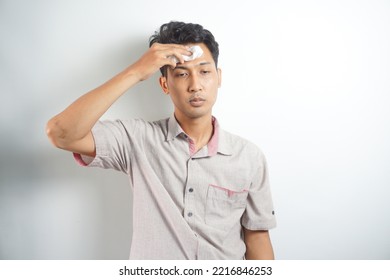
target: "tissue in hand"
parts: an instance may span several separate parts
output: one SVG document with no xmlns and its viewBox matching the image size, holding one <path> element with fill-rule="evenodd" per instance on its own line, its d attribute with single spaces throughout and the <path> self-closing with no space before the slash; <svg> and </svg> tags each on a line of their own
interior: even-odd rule
<svg viewBox="0 0 390 280">
<path fill-rule="evenodd" d="M 200 46 L 193 46 L 189 48 L 189 51 L 192 52 L 192 55 L 190 56 L 183 55 L 184 62 L 185 61 L 190 61 L 200 57 L 203 53 L 203 51 Z M 172 59 L 173 59 L 175 63 L 177 63 L 179 62 L 177 58 L 173 56 L 172 55 Z"/>
</svg>

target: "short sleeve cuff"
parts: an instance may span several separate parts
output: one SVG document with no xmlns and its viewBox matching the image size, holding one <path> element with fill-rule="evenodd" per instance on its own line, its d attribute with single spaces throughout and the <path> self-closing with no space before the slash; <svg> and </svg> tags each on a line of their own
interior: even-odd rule
<svg viewBox="0 0 390 280">
<path fill-rule="evenodd" d="M 88 166 L 93 162 L 94 158 L 94 157 L 85 156 L 77 153 L 73 153 L 73 156 L 77 163 L 81 166 Z"/>
<path fill-rule="evenodd" d="M 81 166 L 93 167 L 94 166 L 99 166 L 99 164 L 101 157 L 104 157 L 107 153 L 107 149 L 105 145 L 105 136 L 103 130 L 103 126 L 101 122 L 99 120 L 91 130 L 95 145 L 96 152 L 96 156 L 95 157 L 91 157 L 83 155 L 77 153 L 73 153 L 73 156 L 76 162 Z"/>
<path fill-rule="evenodd" d="M 247 220 L 243 219 L 242 222 L 242 226 L 249 230 L 269 230 L 274 228 L 277 226 L 276 219 L 274 218 L 264 222 L 260 222 Z"/>
</svg>

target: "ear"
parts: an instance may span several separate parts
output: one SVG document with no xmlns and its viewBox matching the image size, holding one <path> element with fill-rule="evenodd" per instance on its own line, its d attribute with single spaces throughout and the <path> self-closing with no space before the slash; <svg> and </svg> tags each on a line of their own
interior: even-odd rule
<svg viewBox="0 0 390 280">
<path fill-rule="evenodd" d="M 168 95 L 169 94 L 169 90 L 166 77 L 162 76 L 160 76 L 159 81 L 161 87 L 164 93 Z"/>
<path fill-rule="evenodd" d="M 221 87 L 222 79 L 222 71 L 219 67 L 217 70 L 218 80 L 218 87 L 220 88 Z"/>
</svg>

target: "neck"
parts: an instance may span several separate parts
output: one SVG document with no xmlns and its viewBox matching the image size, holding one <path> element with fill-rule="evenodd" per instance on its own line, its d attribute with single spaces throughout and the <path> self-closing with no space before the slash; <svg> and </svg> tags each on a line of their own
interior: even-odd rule
<svg viewBox="0 0 390 280">
<path fill-rule="evenodd" d="M 211 138 L 213 134 L 212 116 L 211 114 L 207 115 L 197 118 L 189 118 L 175 112 L 175 116 L 177 120 L 181 127 L 188 136 L 195 142 L 196 150 L 200 149 L 208 143 Z"/>
</svg>

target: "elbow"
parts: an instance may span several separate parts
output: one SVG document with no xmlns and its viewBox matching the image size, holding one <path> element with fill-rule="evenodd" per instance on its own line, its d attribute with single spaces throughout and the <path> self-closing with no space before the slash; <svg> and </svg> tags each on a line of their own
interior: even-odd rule
<svg viewBox="0 0 390 280">
<path fill-rule="evenodd" d="M 65 131 L 61 127 L 58 120 L 57 121 L 55 117 L 48 121 L 48 122 L 46 126 L 46 132 L 47 136 L 52 144 L 56 147 L 62 149 L 64 149 L 66 145 L 64 144 L 66 143 L 65 139 L 66 139 L 65 135 L 66 135 Z"/>
</svg>

